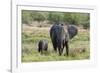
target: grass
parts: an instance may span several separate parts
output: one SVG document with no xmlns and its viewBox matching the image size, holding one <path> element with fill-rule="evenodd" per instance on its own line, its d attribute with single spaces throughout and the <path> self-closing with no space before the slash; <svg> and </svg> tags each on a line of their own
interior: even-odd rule
<svg viewBox="0 0 100 73">
<path fill-rule="evenodd" d="M 78 60 L 89 59 L 90 57 L 90 48 L 89 43 L 90 45 L 89 39 L 90 41 L 89 34 L 89 30 L 84 30 L 84 32 L 82 28 L 82 30 L 79 30 L 79 32 L 77 36 L 75 36 L 71 41 L 70 39 L 69 46 L 70 49 L 69 56 L 65 56 L 64 53 L 65 55 L 65 48 L 62 56 L 57 55 L 59 54 L 57 52 L 56 54 L 53 50 L 53 48 L 49 34 L 49 29 L 51 28 L 47 27 L 41 27 L 43 28 L 29 26 L 25 26 L 24 28 L 23 26 L 22 37 L 22 59 L 21 57 L 22 62 L 32 62 L 47 61 L 57 61 L 72 60 Z M 48 52 L 44 52 L 44 53 L 42 56 L 39 52 L 38 54 L 37 48 L 38 48 L 37 44 L 38 46 L 38 41 L 42 39 L 44 39 L 48 41 L 49 43 Z"/>
</svg>

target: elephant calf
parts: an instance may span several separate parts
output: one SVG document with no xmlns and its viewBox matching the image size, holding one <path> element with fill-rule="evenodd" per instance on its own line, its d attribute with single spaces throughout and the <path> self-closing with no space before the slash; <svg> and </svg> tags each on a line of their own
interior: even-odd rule
<svg viewBox="0 0 100 73">
<path fill-rule="evenodd" d="M 45 40 L 40 40 L 38 44 L 38 53 L 39 51 L 42 55 L 43 53 L 43 51 L 47 51 L 48 47 L 48 42 Z"/>
</svg>

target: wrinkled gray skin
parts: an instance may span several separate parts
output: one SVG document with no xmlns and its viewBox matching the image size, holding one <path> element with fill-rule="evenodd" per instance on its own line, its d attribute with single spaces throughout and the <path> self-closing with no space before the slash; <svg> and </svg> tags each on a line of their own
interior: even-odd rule
<svg viewBox="0 0 100 73">
<path fill-rule="evenodd" d="M 66 47 L 66 54 L 68 57 L 69 53 L 69 46 L 68 45 L 69 39 L 72 39 L 77 33 L 77 28 L 73 25 L 68 25 L 68 27 L 67 27 L 62 24 L 56 24 L 52 26 L 50 30 L 50 35 L 53 46 L 55 52 L 57 52 L 57 49 L 58 47 L 59 55 L 62 55 L 64 47 Z"/>
<path fill-rule="evenodd" d="M 48 47 L 48 41 L 44 40 L 40 40 L 38 44 L 38 53 L 39 51 L 42 55 L 43 53 L 43 51 L 47 51 Z"/>
<path fill-rule="evenodd" d="M 74 25 L 68 25 L 67 28 L 69 35 L 70 40 L 71 39 L 75 37 L 78 33 L 78 30 L 76 26 Z"/>
</svg>

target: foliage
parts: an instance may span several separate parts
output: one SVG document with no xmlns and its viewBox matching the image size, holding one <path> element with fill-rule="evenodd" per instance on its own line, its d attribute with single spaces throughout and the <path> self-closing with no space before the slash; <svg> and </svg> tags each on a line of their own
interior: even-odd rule
<svg viewBox="0 0 100 73">
<path fill-rule="evenodd" d="M 66 24 L 69 24 L 67 23 L 72 24 L 79 26 L 84 26 L 82 27 L 86 29 L 89 28 L 90 22 L 90 14 L 89 13 L 85 13 L 71 12 L 55 12 L 49 11 L 51 12 L 45 11 L 38 11 L 26 10 L 22 10 L 22 23 L 30 25 L 28 24 L 30 24 L 35 21 L 39 22 L 40 23 L 44 21 L 48 21 L 49 24 L 53 24 L 55 22 L 62 22 Z"/>
<path fill-rule="evenodd" d="M 22 23 L 25 24 L 31 24 L 32 19 L 31 14 L 31 12 L 26 10 L 25 10 L 23 11 L 22 12 Z"/>
<path fill-rule="evenodd" d="M 50 23 L 57 22 L 62 22 L 63 20 L 63 13 L 57 12 L 49 12 L 48 16 L 48 20 Z"/>
</svg>

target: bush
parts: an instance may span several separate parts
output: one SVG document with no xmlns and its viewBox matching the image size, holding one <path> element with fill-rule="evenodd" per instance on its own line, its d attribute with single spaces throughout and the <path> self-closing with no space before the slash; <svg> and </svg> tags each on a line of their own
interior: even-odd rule
<svg viewBox="0 0 100 73">
<path fill-rule="evenodd" d="M 85 29 L 89 29 L 90 27 L 90 26 L 89 22 L 85 23 L 83 25 L 84 30 Z"/>
<path fill-rule="evenodd" d="M 80 26 L 80 25 L 84 27 L 83 28 L 87 29 L 88 27 L 89 29 L 90 18 L 90 14 L 88 13 L 82 13 L 68 12 L 48 12 L 36 11 L 22 10 L 22 23 L 30 25 L 28 24 L 30 24 L 35 21 L 37 21 L 40 26 L 38 27 L 42 27 L 42 26 L 41 22 L 46 21 L 50 22 L 48 23 L 50 24 L 54 24 L 56 22 L 68 23 Z"/>
</svg>

